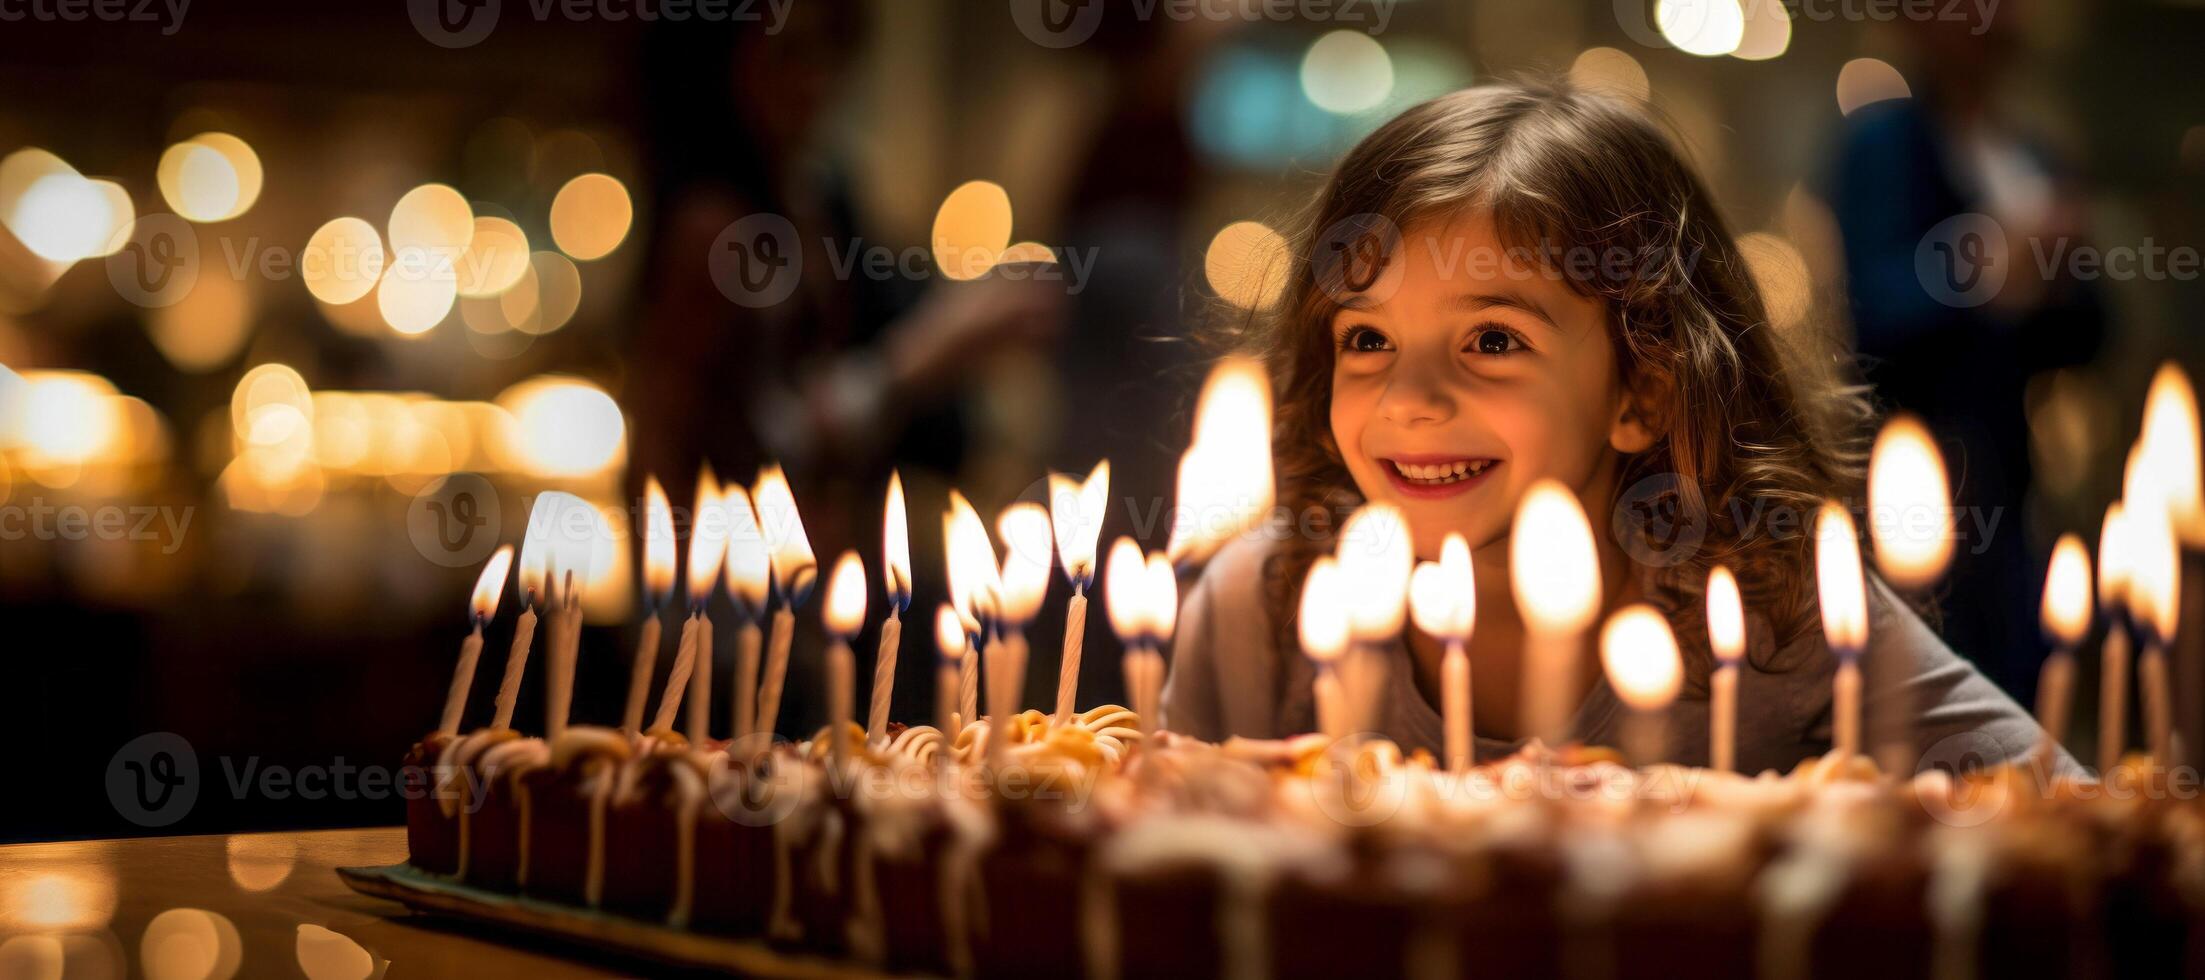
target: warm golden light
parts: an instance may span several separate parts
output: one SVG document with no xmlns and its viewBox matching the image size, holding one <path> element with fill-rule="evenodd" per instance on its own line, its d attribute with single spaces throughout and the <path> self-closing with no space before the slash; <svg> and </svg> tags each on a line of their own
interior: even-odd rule
<svg viewBox="0 0 2205 980">
<path fill-rule="evenodd" d="M 512 287 L 530 269 L 531 253 L 526 235 L 518 225 L 503 217 L 481 216 L 474 219 L 472 234 L 467 246 L 458 256 L 456 269 L 457 291 L 462 297 L 479 298 L 497 295 Z"/>
<path fill-rule="evenodd" d="M 1667 708 L 1675 699 L 1681 686 L 1682 664 L 1675 638 L 1667 619 L 1651 605 L 1635 604 L 1619 611 L 1610 617 L 1601 632 L 1601 655 L 1609 682 L 1620 700 L 1638 711 L 1657 711 Z"/>
<path fill-rule="evenodd" d="M 1650 85 L 1644 69 L 1637 60 L 1627 53 L 1613 47 L 1594 47 L 1581 52 L 1571 64 L 1568 76 L 1573 85 L 1633 101 L 1645 102 L 1650 94 Z"/>
<path fill-rule="evenodd" d="M 884 505 L 883 534 L 883 566 L 885 591 L 892 605 L 899 610 L 908 605 L 912 589 L 911 563 L 907 505 L 899 471 L 892 470 Z"/>
<path fill-rule="evenodd" d="M 1260 362 L 1245 357 L 1227 357 L 1212 370 L 1198 399 L 1192 443 L 1181 459 L 1173 524 L 1165 554 L 1176 563 L 1203 561 L 1224 544 L 1267 517 L 1275 499 L 1271 442 L 1272 406 L 1270 382 Z"/>
<path fill-rule="evenodd" d="M 210 150 L 219 155 L 235 181 L 235 197 L 226 211 L 216 218 L 196 219 L 213 221 L 226 220 L 240 216 L 252 207 L 263 187 L 264 173 L 263 166 L 256 153 L 245 141 L 231 134 L 219 132 L 206 132 L 191 138 L 186 142 Z"/>
<path fill-rule="evenodd" d="M 110 922 L 117 906 L 116 882 L 112 876 L 110 858 L 104 855 L 80 864 L 54 865 L 49 869 L 38 865 L 10 867 L 8 875 L 0 876 L 0 930 L 15 932 L 71 931 L 103 928 Z"/>
<path fill-rule="evenodd" d="M 606 471 L 623 461 L 625 450 L 625 420 L 617 403 L 605 391 L 579 378 L 543 376 L 520 383 L 500 394 L 495 402 L 513 418 L 513 447 L 525 469 L 534 475 L 559 478 L 590 476 Z"/>
<path fill-rule="evenodd" d="M 1305 580 L 1300 599 L 1297 630 L 1301 645 L 1308 656 L 1321 662 L 1334 662 L 1344 653 L 1349 639 L 1349 622 L 1337 562 L 1330 556 L 1320 556 L 1312 565 Z"/>
<path fill-rule="evenodd" d="M 1105 568 L 1104 590 L 1108 616 L 1114 633 L 1124 642 L 1130 644 L 1137 641 L 1144 633 L 1148 615 L 1146 596 L 1146 560 L 1139 547 L 1131 538 L 1121 536 L 1115 540 L 1109 552 Z"/>
<path fill-rule="evenodd" d="M 823 622 L 829 632 L 845 639 L 853 637 L 863 626 L 867 600 L 864 564 L 856 552 L 847 550 L 839 556 L 830 578 L 823 610 Z"/>
<path fill-rule="evenodd" d="M 2069 648 L 2077 647 L 2088 632 L 2092 618 L 2093 598 L 2089 553 L 2078 536 L 2068 533 L 2061 536 L 2055 546 L 2048 569 L 2041 609 L 2041 622 L 2044 629 L 2059 645 Z"/>
<path fill-rule="evenodd" d="M 387 268 L 376 289 L 376 308 L 386 325 L 401 336 L 419 336 L 436 327 L 450 313 L 457 298 L 456 280 L 448 274 L 426 274 L 408 270 L 402 261 Z"/>
<path fill-rule="evenodd" d="M 777 463 L 761 468 L 756 485 L 754 500 L 756 515 L 770 554 L 776 587 L 784 599 L 795 605 L 808 595 L 816 579 L 817 562 L 784 471 Z"/>
<path fill-rule="evenodd" d="M 1406 520 L 1393 504 L 1378 502 L 1365 505 L 1351 515 L 1338 536 L 1337 559 L 1345 594 L 1351 636 L 1360 643 L 1384 643 L 1400 633 L 1406 611 L 1407 594 L 1414 561 Z"/>
<path fill-rule="evenodd" d="M 471 610 L 476 623 L 486 623 L 494 618 L 502 591 L 507 580 L 514 557 L 514 549 L 509 545 L 502 545 L 495 551 L 480 574 L 472 595 Z"/>
<path fill-rule="evenodd" d="M 1383 103 L 1393 90 L 1394 74 L 1392 59 L 1382 44 L 1368 32 L 1340 28 L 1322 35 L 1305 52 L 1300 68 L 1300 78 L 1304 95 L 1312 104 L 1334 114 L 1350 115 L 1371 110 Z"/>
<path fill-rule="evenodd" d="M 175 303 L 148 311 L 147 330 L 157 349 L 181 371 L 206 372 L 228 363 L 243 348 L 253 322 L 253 304 L 246 280 L 224 275 L 199 277 L 188 293 Z"/>
<path fill-rule="evenodd" d="M 1526 490 L 1513 521 L 1509 551 L 1511 581 L 1515 600 L 1529 626 L 1548 632 L 1580 632 L 1591 626 L 1600 609 L 1602 581 L 1591 527 L 1575 494 L 1559 482 L 1543 478 Z"/>
<path fill-rule="evenodd" d="M 677 549 L 670 504 L 663 488 L 655 476 L 647 477 L 645 490 L 644 555 L 644 584 L 652 605 L 656 607 L 669 599 L 675 584 Z"/>
<path fill-rule="evenodd" d="M 2147 492 L 2154 503 L 2165 508 L 2181 542 L 2194 547 L 2205 547 L 2205 476 L 2201 476 L 2199 407 L 2195 392 L 2185 372 L 2172 361 L 2160 365 L 2149 387 L 2140 438 L 2147 477 L 2139 482 L 2143 487 L 2126 487 L 2124 495 L 2132 507 L 2140 505 L 2139 489 Z"/>
<path fill-rule="evenodd" d="M 24 374 L 20 418 L 10 420 L 16 440 L 24 451 L 26 468 L 79 465 L 109 456 L 119 445 L 125 427 L 114 385 L 99 376 L 77 371 L 28 372 Z"/>
<path fill-rule="evenodd" d="M 1740 42 L 1730 54 L 1739 59 L 1753 61 L 1769 60 L 1781 56 L 1788 48 L 1793 32 L 1790 12 L 1784 4 L 1742 0 L 1744 23 Z"/>
<path fill-rule="evenodd" d="M 2107 507 L 2103 520 L 2098 552 L 2097 597 L 2101 606 L 2109 611 L 2120 611 L 2126 603 L 2133 559 L 2127 537 L 2128 519 L 2125 507 L 2118 500 Z"/>
<path fill-rule="evenodd" d="M 586 173 L 569 180 L 557 193 L 550 210 L 549 221 L 554 242 L 561 250 L 576 260 L 587 261 L 598 259 L 612 252 L 624 240 L 632 224 L 633 206 L 625 186 L 615 178 L 603 173 Z"/>
<path fill-rule="evenodd" d="M 1016 263 L 1033 263 L 1049 264 L 1057 262 L 1057 256 L 1051 248 L 1043 243 L 1032 241 L 1017 242 L 1007 248 L 997 259 L 997 265 Z"/>
<path fill-rule="evenodd" d="M 999 185 L 983 179 L 962 184 L 948 195 L 938 209 L 933 225 L 931 242 L 935 260 L 945 276 L 954 280 L 973 280 L 990 271 L 1010 244 L 1013 212 L 1008 193 Z"/>
<path fill-rule="evenodd" d="M 1265 224 L 1255 221 L 1238 221 L 1224 227 L 1211 240 L 1205 254 L 1205 276 L 1212 290 L 1225 301 L 1243 309 L 1264 310 L 1273 307 L 1283 293 L 1289 268 L 1290 249 L 1285 239 Z"/>
<path fill-rule="evenodd" d="M 727 545 L 726 584 L 731 597 L 750 615 L 758 615 L 765 607 L 772 584 L 771 554 L 764 537 L 750 493 L 740 485 L 727 484 L 719 497 L 729 526 Z"/>
<path fill-rule="evenodd" d="M 180 216 L 195 222 L 219 222 L 243 213 L 250 205 L 247 174 L 241 173 L 236 162 L 221 148 L 207 141 L 207 137 L 224 134 L 204 134 L 169 146 L 156 164 L 156 183 L 170 209 Z M 261 177 L 258 160 L 245 148 L 242 158 L 251 158 L 250 190 L 257 197 Z M 243 148 L 242 141 L 237 141 L 231 148 Z"/>
<path fill-rule="evenodd" d="M 1712 652 L 1722 662 L 1736 662 L 1743 654 L 1746 642 L 1743 602 L 1733 573 L 1726 566 L 1718 565 L 1711 569 L 1706 592 L 1707 624 Z"/>
<path fill-rule="evenodd" d="M 1144 599 L 1146 610 L 1144 626 L 1151 638 L 1159 642 L 1168 642 L 1175 629 L 1178 610 L 1178 593 L 1176 572 L 1172 563 L 1160 553 L 1151 553 L 1144 563 L 1145 574 Z"/>
<path fill-rule="evenodd" d="M 266 892 L 279 885 L 290 876 L 297 859 L 298 844 L 291 836 L 271 834 L 230 835 L 225 842 L 226 861 L 231 879 L 240 888 L 249 892 Z"/>
<path fill-rule="evenodd" d="M 2126 589 L 2129 616 L 2138 629 L 2147 632 L 2153 642 L 2164 644 L 2173 638 L 2179 615 L 2181 556 L 2171 525 L 2165 513 L 2148 508 L 2128 511 L 2123 532 L 2129 556 L 2126 567 L 2129 577 Z"/>
<path fill-rule="evenodd" d="M 727 539 L 730 527 L 726 509 L 721 502 L 721 492 L 708 466 L 700 476 L 693 507 L 686 575 L 686 595 L 692 607 L 703 605 L 718 585 L 722 565 L 728 552 Z"/>
<path fill-rule="evenodd" d="M 1874 443 L 1868 482 L 1870 526 L 1877 564 L 1886 579 L 1901 589 L 1924 589 L 1935 583 L 1949 564 L 1953 550 L 1953 517 L 1949 487 L 1942 458 L 1927 428 L 1914 416 L 1901 414 L 1888 420 Z"/>
<path fill-rule="evenodd" d="M 1067 579 L 1077 588 L 1083 588 L 1092 582 L 1100 531 L 1106 516 L 1110 475 L 1110 463 L 1106 458 L 1097 464 L 1084 481 L 1075 481 L 1069 476 L 1053 473 L 1049 476 L 1051 518 L 1055 534 L 1057 553 Z"/>
<path fill-rule="evenodd" d="M 1850 514 L 1838 503 L 1830 501 L 1823 505 L 1816 519 L 1816 562 L 1820 606 L 1826 640 L 1830 648 L 1841 656 L 1857 656 L 1865 649 L 1868 629 L 1865 588 L 1856 528 Z"/>
<path fill-rule="evenodd" d="M 1474 574 L 1466 541 L 1460 534 L 1450 532 L 1443 541 L 1440 561 L 1417 564 L 1409 584 L 1409 603 L 1412 616 L 1419 629 L 1435 638 L 1459 641 L 1467 640 L 1473 630 L 1475 618 L 1475 597 Z"/>
<path fill-rule="evenodd" d="M 1047 510 L 1033 502 L 1018 502 L 1005 509 L 998 517 L 997 534 L 1005 546 L 1000 576 L 1002 592 L 1001 616 L 1014 627 L 1030 622 L 1042 603 L 1053 568 L 1052 524 Z"/>
<path fill-rule="evenodd" d="M 1745 14 L 1738 0 L 1656 0 L 1654 11 L 1655 26 L 1668 41 L 1683 52 L 1702 57 L 1722 56 L 1736 51 L 1745 35 Z"/>
<path fill-rule="evenodd" d="M 1847 62 L 1841 67 L 1836 84 L 1836 98 L 1842 113 L 1848 115 L 1867 105 L 1891 99 L 1912 97 L 1910 87 L 1901 74 L 1889 63 L 1873 58 L 1858 58 Z"/>
<path fill-rule="evenodd" d="M 425 184 L 408 191 L 394 206 L 387 223 L 390 250 L 403 261 L 411 249 L 427 253 L 410 260 L 440 269 L 443 274 L 438 278 L 453 278 L 449 264 L 470 244 L 474 228 L 474 215 L 469 204 L 457 190 L 442 184 Z"/>
<path fill-rule="evenodd" d="M 935 640 L 940 656 L 950 660 L 961 660 L 965 653 L 967 644 L 967 635 L 963 621 L 952 606 L 946 603 L 938 606 L 934 627 Z"/>
<path fill-rule="evenodd" d="M 388 965 L 387 961 L 379 963 L 369 951 L 351 938 L 322 926 L 311 923 L 300 923 L 297 929 L 294 947 L 295 958 L 302 974 L 309 980 L 375 980 Z"/>
<path fill-rule="evenodd" d="M 43 175 L 32 181 L 7 211 L 7 225 L 27 249 L 42 259 L 68 264 L 107 251 L 118 218 L 113 200 L 100 184 L 69 170 Z"/>
<path fill-rule="evenodd" d="M 196 908 L 173 908 L 156 915 L 147 925 L 138 945 L 141 965 L 146 980 L 213 980 L 236 975 L 243 957 L 241 938 L 233 922 L 220 914 Z"/>
<path fill-rule="evenodd" d="M 607 570 L 599 546 L 610 548 L 611 542 L 598 509 L 576 495 L 562 491 L 548 491 L 538 494 L 530 510 L 518 559 L 520 592 L 525 602 L 531 594 L 545 596 L 547 584 L 564 589 L 570 572 L 575 584 L 588 584 L 596 574 Z"/>
<path fill-rule="evenodd" d="M 958 491 L 952 488 L 944 518 L 944 537 L 951 597 L 959 614 L 970 620 L 996 617 L 1001 586 L 995 550 L 988 537 L 986 527 L 969 501 Z"/>
</svg>

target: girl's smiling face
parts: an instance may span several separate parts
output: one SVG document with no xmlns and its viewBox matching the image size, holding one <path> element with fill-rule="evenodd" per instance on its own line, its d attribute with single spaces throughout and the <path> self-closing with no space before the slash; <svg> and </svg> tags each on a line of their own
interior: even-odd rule
<svg viewBox="0 0 2205 980">
<path fill-rule="evenodd" d="M 1330 426 L 1346 466 L 1367 500 L 1394 502 L 1407 514 L 1419 557 L 1436 558 L 1445 533 L 1455 530 L 1478 549 L 1505 539 L 1521 494 L 1541 476 L 1557 479 L 1576 490 L 1598 526 L 1614 493 L 1617 453 L 1641 452 L 1654 442 L 1622 382 L 1604 302 L 1573 292 L 1565 282 L 1520 254 L 1512 257 L 1486 214 L 1474 212 L 1458 218 L 1412 225 L 1364 303 L 1351 298 L 1331 321 L 1334 357 Z"/>
</svg>

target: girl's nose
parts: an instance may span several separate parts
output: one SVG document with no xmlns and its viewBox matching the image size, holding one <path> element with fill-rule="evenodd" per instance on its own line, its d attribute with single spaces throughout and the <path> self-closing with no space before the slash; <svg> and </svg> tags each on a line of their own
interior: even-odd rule
<svg viewBox="0 0 2205 980">
<path fill-rule="evenodd" d="M 1455 399 L 1443 380 L 1430 371 L 1411 368 L 1397 372 L 1389 381 L 1376 409 L 1380 419 L 1392 424 L 1405 426 L 1448 421 L 1455 412 Z"/>
</svg>

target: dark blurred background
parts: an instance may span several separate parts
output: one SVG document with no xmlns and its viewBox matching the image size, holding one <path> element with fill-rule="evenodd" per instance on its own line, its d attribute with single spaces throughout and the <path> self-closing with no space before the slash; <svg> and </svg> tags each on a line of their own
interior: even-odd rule
<svg viewBox="0 0 2205 980">
<path fill-rule="evenodd" d="M 899 467 L 909 494 L 918 597 L 905 638 L 896 717 L 917 722 L 930 710 L 929 610 L 943 597 L 939 513 L 953 485 L 991 516 L 1046 473 L 1114 464 L 1106 530 L 1156 546 L 1210 325 L 1271 300 L 1248 273 L 1347 145 L 1408 103 L 1481 80 L 1542 72 L 1645 97 L 1674 123 L 1742 236 L 1781 329 L 1840 331 L 1886 405 L 1920 411 L 1945 439 L 1959 496 L 2003 515 L 1987 541 L 1966 540 L 1944 601 L 1948 639 L 2024 699 L 2043 651 L 2034 620 L 2044 552 L 2061 530 L 2094 536 L 2155 363 L 2205 364 L 2198 258 L 2205 191 L 2205 5 L 2171 0 L 1964 5 L 1365 2 L 1242 4 L 763 0 L 698 5 L 397 2 L 315 5 L 197 1 L 111 21 L 67 5 L 1 7 L 0 148 L 0 697 L 18 788 L 0 821 L 1 841 L 396 822 L 399 802 L 358 782 L 434 724 L 478 567 L 496 541 L 517 541 L 533 495 L 554 488 L 584 496 L 624 535 L 647 473 L 686 507 L 702 461 L 747 487 L 762 462 L 784 462 L 820 558 L 857 547 L 878 579 L 882 486 Z M 622 537 L 591 574 L 575 720 L 610 723 L 619 714 L 639 609 L 635 543 Z M 155 826 L 122 817 L 119 774 L 155 731 L 180 734 L 198 764 L 198 799 L 177 822 Z M 805 609 L 782 731 L 818 724 L 816 606 Z M 1066 589 L 1060 578 L 1036 625 L 1028 704 L 1049 702 Z M 482 661 L 470 725 L 484 715 L 514 622 L 510 590 Z M 1082 703 L 1120 698 L 1114 655 L 1087 658 Z M 254 782 L 270 767 L 334 778 L 281 789 Z M 443 276 L 399 273 L 420 256 L 453 260 Z M 1088 647 L 1115 652 L 1098 607 Z M 538 670 L 517 715 L 535 727 Z M 2094 270 L 2066 261 L 2079 248 L 2110 259 Z M 862 706 L 873 638 L 859 641 Z"/>
</svg>

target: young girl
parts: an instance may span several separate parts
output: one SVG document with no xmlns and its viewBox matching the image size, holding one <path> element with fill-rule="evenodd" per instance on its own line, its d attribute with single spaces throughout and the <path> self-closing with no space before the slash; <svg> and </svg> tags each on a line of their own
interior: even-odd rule
<svg viewBox="0 0 2205 980">
<path fill-rule="evenodd" d="M 1668 614 L 1685 654 L 1686 686 L 1670 717 L 1670 761 L 1708 764 L 1706 575 L 1717 562 L 1733 568 L 1749 608 L 1749 642 L 1738 695 L 1736 762 L 1746 772 L 1788 767 L 1831 746 L 1833 659 L 1821 638 L 1812 546 L 1814 516 L 1823 499 L 1859 500 L 1867 402 L 1837 380 L 1837 353 L 1775 328 L 1713 198 L 1645 109 L 1591 92 L 1500 84 L 1457 92 L 1412 108 L 1366 137 L 1340 164 L 1309 215 L 1279 314 L 1255 330 L 1278 387 L 1275 450 L 1281 503 L 1296 519 L 1293 534 L 1238 540 L 1212 561 L 1184 603 L 1164 712 L 1168 728 L 1203 738 L 1277 737 L 1315 730 L 1311 664 L 1299 649 L 1295 619 L 1302 580 L 1345 516 L 1365 500 L 1395 503 L 1407 517 L 1417 557 L 1434 560 L 1449 532 L 1469 540 L 1476 577 L 1476 629 L 1470 645 L 1478 755 L 1503 754 L 1522 742 L 1521 668 L 1524 628 L 1509 584 L 1508 557 L 1512 519 L 1524 490 L 1546 477 L 1576 491 L 1597 533 L 1605 612 L 1646 601 Z M 1868 748 L 1910 727 L 1921 765 L 1972 765 L 2018 756 L 2036 743 L 2038 729 L 2020 707 L 1948 648 L 1893 592 L 1870 578 L 1871 646 L 1864 661 Z M 1391 652 L 1376 728 L 1407 749 L 1441 750 L 1440 645 L 1411 626 Z M 1577 666 L 1570 739 L 1615 746 L 1622 712 L 1589 641 Z"/>
</svg>

